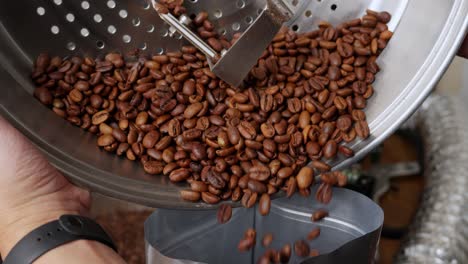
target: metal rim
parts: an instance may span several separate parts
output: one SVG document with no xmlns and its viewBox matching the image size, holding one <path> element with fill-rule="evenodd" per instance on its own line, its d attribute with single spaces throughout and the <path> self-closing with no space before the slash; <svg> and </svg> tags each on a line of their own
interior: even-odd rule
<svg viewBox="0 0 468 264">
<path fill-rule="evenodd" d="M 168 188 L 155 192 L 156 188 L 151 182 L 142 181 L 120 177 L 116 179 L 115 175 L 101 171 L 96 168 L 91 168 L 87 166 L 73 166 L 69 155 L 60 152 L 47 144 L 24 124 L 17 121 L 7 109 L 0 107 L 0 112 L 39 147 L 47 156 L 53 165 L 65 173 L 76 183 L 108 196 L 154 207 L 181 209 L 209 209 L 217 206 L 200 203 L 191 203 L 182 201 L 172 189 Z M 393 107 L 404 110 L 402 115 L 395 110 L 385 118 L 385 123 L 390 124 L 371 144 L 365 145 L 365 141 L 356 143 L 364 146 L 357 152 L 354 160 L 361 158 L 375 146 L 380 143 L 394 131 L 398 128 L 399 124 L 409 117 L 431 92 L 432 88 L 442 76 L 455 55 L 468 27 L 468 1 L 458 0 L 452 9 L 451 13 L 452 21 L 448 21 L 443 31 L 446 35 L 440 36 L 434 48 L 435 52 L 431 53 L 432 56 L 426 59 L 423 69 L 419 70 L 419 75 L 414 77 L 408 86 L 415 87 L 420 85 L 427 88 L 420 90 L 412 89 L 403 96 L 417 99 L 411 101 L 402 100 Z M 334 167 L 338 169 L 350 165 L 353 161 L 347 160 Z M 370 124 L 371 133 L 378 129 L 384 129 L 374 123 Z M 167 202 L 170 198 L 170 207 Z"/>
</svg>

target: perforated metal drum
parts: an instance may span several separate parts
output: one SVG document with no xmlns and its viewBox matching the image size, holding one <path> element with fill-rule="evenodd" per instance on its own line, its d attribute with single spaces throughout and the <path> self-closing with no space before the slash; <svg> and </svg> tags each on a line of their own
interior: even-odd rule
<svg viewBox="0 0 468 264">
<path fill-rule="evenodd" d="M 100 152 L 96 147 L 92 136 L 68 124 L 39 103 L 31 95 L 34 88 L 29 78 L 33 58 L 45 51 L 55 55 L 85 54 L 95 56 L 111 51 L 127 52 L 136 49 L 149 53 L 158 53 L 178 49 L 185 41 L 179 37 L 169 37 L 168 28 L 155 13 L 148 2 L 141 0 L 107 0 L 103 1 L 47 0 L 0 1 L 0 82 L 2 93 L 0 97 L 0 113 L 6 117 L 48 155 L 52 163 L 75 181 L 103 194 L 157 207 L 186 208 L 206 208 L 210 205 L 186 203 L 179 198 L 178 190 L 182 187 L 171 184 L 163 177 L 149 177 L 137 164 Z M 337 160 L 333 162 L 336 168 L 345 166 L 360 158 L 398 127 L 422 102 L 443 73 L 452 59 L 465 32 L 468 21 L 468 0 L 395 0 L 391 1 L 377 0 L 313 0 L 309 1 L 291 0 L 297 14 L 288 25 L 298 32 L 311 31 L 319 20 L 327 20 L 334 24 L 362 15 L 367 8 L 387 11 L 394 15 L 389 27 L 396 32 L 388 47 L 379 58 L 382 71 L 378 76 L 375 85 L 376 93 L 366 109 L 372 135 L 368 140 L 354 142 L 351 146 L 357 154 L 354 158 L 346 161 Z M 253 22 L 264 5 L 264 1 L 248 0 L 186 0 L 189 15 L 206 9 L 221 33 L 229 35 L 244 30 Z"/>
</svg>

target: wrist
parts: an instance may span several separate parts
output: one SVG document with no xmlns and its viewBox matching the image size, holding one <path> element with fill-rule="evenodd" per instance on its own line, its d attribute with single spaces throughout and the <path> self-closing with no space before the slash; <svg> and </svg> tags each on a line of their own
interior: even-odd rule
<svg viewBox="0 0 468 264">
<path fill-rule="evenodd" d="M 16 244 L 18 242 L 29 233 L 35 229 L 47 223 L 58 219 L 62 215 L 66 214 L 79 215 L 82 211 L 80 208 L 79 202 L 71 200 L 64 200 L 56 194 L 46 196 L 38 197 L 26 204 L 12 208 L 0 213 L 0 219 L 2 219 L 0 223 L 0 254 L 5 257 Z"/>
</svg>

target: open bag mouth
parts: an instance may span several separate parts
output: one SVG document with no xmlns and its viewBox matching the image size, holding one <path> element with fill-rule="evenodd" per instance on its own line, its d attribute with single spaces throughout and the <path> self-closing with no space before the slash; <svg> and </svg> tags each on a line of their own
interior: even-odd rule
<svg viewBox="0 0 468 264">
<path fill-rule="evenodd" d="M 145 223 L 145 237 L 147 244 L 147 255 L 149 263 L 255 263 L 264 253 L 266 249 L 257 241 L 256 246 L 249 252 L 239 253 L 237 247 L 245 230 L 251 227 L 257 231 L 258 240 L 265 234 L 273 232 L 274 238 L 270 248 L 281 248 L 284 244 L 293 242 L 304 237 L 309 231 L 316 227 L 321 229 L 320 237 L 310 243 L 311 248 L 319 249 L 320 256 L 315 258 L 300 258 L 293 255 L 289 263 L 344 263 L 351 258 L 356 263 L 371 263 L 374 257 L 384 218 L 382 209 L 370 199 L 363 195 L 347 189 L 335 188 L 332 201 L 327 205 L 318 204 L 312 197 L 306 198 L 296 195 L 291 198 L 281 198 L 273 201 L 270 214 L 262 217 L 258 211 L 242 208 L 234 209 L 232 217 L 226 224 L 221 225 L 216 222 L 216 211 L 179 211 L 160 209 L 155 211 Z M 319 209 L 324 209 L 329 212 L 329 216 L 318 222 L 311 222 L 311 213 Z M 314 187 L 312 192 L 318 188 Z"/>
</svg>

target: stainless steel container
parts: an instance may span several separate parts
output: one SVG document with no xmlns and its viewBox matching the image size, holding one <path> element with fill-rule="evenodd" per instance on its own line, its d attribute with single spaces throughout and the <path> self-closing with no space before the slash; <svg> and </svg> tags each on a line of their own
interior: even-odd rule
<svg viewBox="0 0 468 264">
<path fill-rule="evenodd" d="M 156 207 L 187 208 L 206 208 L 210 205 L 186 203 L 179 198 L 178 191 L 180 187 L 169 183 L 166 178 L 146 176 L 139 165 L 98 151 L 92 136 L 66 123 L 36 101 L 31 95 L 34 88 L 28 78 L 33 58 L 44 51 L 59 55 L 67 55 L 73 53 L 97 55 L 110 50 L 126 51 L 139 48 L 147 52 L 156 53 L 177 48 L 184 42 L 177 38 L 169 38 L 167 28 L 144 0 L 73 1 L 69 0 L 0 1 L 0 83 L 2 93 L 0 97 L 0 112 L 47 154 L 51 162 L 74 181 L 106 195 Z M 354 142 L 351 146 L 356 152 L 355 158 L 346 161 L 335 160 L 336 168 L 346 166 L 358 159 L 392 133 L 421 103 L 441 76 L 452 59 L 465 32 L 468 21 L 468 0 L 395 0 L 391 1 L 375 0 L 326 0 L 320 1 L 299 1 L 297 7 L 300 12 L 291 25 L 302 31 L 310 30 L 311 25 L 324 18 L 334 23 L 363 14 L 366 8 L 390 11 L 393 15 L 391 29 L 396 30 L 393 39 L 381 57 L 379 62 L 383 70 L 378 76 L 375 85 L 376 93 L 368 105 L 367 114 L 372 135 L 368 140 Z M 207 8 L 216 23 L 228 34 L 245 29 L 254 18 L 264 2 L 260 0 L 187 0 L 190 13 Z"/>
<path fill-rule="evenodd" d="M 282 198 L 273 201 L 271 210 L 268 216 L 261 216 L 257 210 L 241 208 L 234 210 L 232 218 L 228 223 L 221 225 L 217 223 L 215 211 L 181 211 L 162 209 L 156 210 L 145 223 L 145 238 L 147 242 L 147 264 L 184 264 L 221 263 L 225 264 L 254 263 L 260 258 L 266 249 L 261 246 L 262 236 L 267 233 L 272 233 L 274 238 L 271 248 L 279 249 L 288 242 L 294 249 L 293 244 L 296 240 L 304 239 L 313 228 L 320 227 L 321 233 L 317 239 L 309 242 L 310 248 L 318 249 L 321 255 L 314 258 L 299 258 L 293 254 L 290 263 L 328 264 L 333 263 L 373 263 L 383 221 L 383 212 L 380 207 L 371 200 L 361 194 L 345 189 L 335 188 L 332 201 L 326 206 L 316 202 L 314 198 L 305 198 L 297 195 L 290 199 Z M 250 226 L 257 230 L 257 242 L 255 248 L 251 251 L 243 253 L 238 253 L 237 246 L 244 233 Z M 319 209 L 329 210 L 329 216 L 318 222 L 312 223 L 310 214 Z"/>
</svg>

